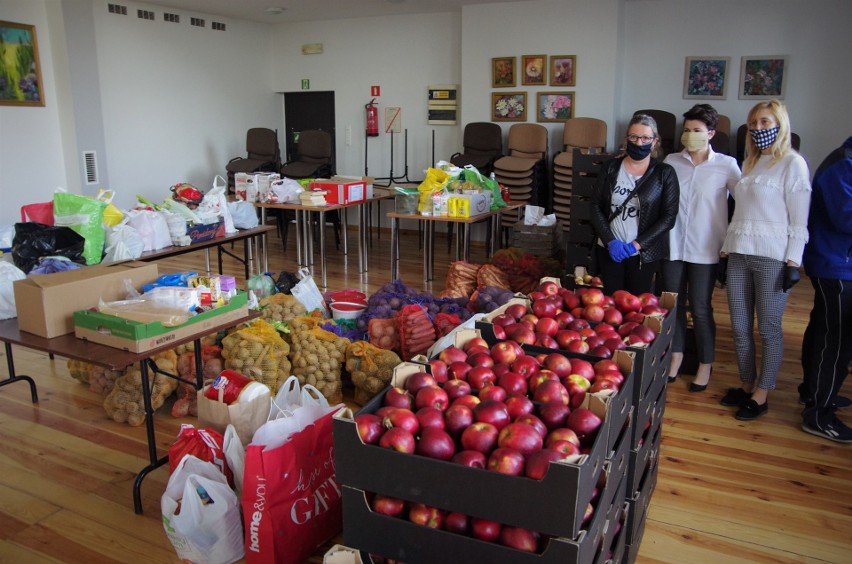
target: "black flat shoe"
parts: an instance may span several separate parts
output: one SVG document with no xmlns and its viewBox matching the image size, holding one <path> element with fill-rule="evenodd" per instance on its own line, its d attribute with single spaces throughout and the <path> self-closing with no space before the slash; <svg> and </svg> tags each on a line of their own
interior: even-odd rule
<svg viewBox="0 0 852 564">
<path fill-rule="evenodd" d="M 674 383 L 677 379 L 677 375 L 673 376 L 668 376 L 667 378 L 667 382 L 670 383 Z"/>
<path fill-rule="evenodd" d="M 751 398 L 751 394 L 740 388 L 729 388 L 726 393 L 720 401 L 720 404 L 727 407 L 737 407 Z"/>
<path fill-rule="evenodd" d="M 706 390 L 708 386 L 708 384 L 699 385 L 694 383 L 690 383 L 688 390 L 691 392 L 695 393 L 702 392 Z"/>
<path fill-rule="evenodd" d="M 749 399 L 740 406 L 735 415 L 736 420 L 747 421 L 754 420 L 768 412 L 768 401 L 762 404 L 757 404 L 754 400 Z"/>
</svg>

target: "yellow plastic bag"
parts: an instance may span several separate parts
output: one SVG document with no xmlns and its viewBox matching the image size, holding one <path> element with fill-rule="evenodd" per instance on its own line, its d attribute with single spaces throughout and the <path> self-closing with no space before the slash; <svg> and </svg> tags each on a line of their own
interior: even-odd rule
<svg viewBox="0 0 852 564">
<path fill-rule="evenodd" d="M 114 191 L 110 190 L 99 189 L 95 199 L 108 204 L 104 211 L 103 223 L 108 227 L 113 227 L 121 222 L 124 216 L 123 212 L 112 203 L 114 196 Z"/>
<path fill-rule="evenodd" d="M 421 213 L 432 210 L 432 198 L 433 193 L 444 189 L 451 175 L 442 170 L 430 167 L 427 171 L 425 178 L 418 188 L 420 195 L 418 210 Z"/>
</svg>

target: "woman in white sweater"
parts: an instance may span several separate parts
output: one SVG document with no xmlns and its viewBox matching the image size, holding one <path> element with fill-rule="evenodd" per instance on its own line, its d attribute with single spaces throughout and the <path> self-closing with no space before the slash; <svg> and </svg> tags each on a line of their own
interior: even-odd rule
<svg viewBox="0 0 852 564">
<path fill-rule="evenodd" d="M 739 373 L 742 387 L 729 389 L 721 401 L 722 405 L 738 408 L 735 417 L 739 420 L 752 420 L 768 412 L 768 392 L 775 388 L 777 375 L 783 356 L 782 316 L 790 290 L 799 280 L 799 271 L 804 247 L 808 239 L 807 223 L 811 190 L 807 165 L 803 158 L 792 149 L 790 124 L 786 108 L 776 100 L 758 103 L 749 113 L 747 123 L 749 129 L 742 178 L 734 189 L 735 209 L 720 255 L 727 258 L 727 293 Z M 755 309 L 762 343 L 761 367 L 758 375 L 753 334 Z"/>
</svg>

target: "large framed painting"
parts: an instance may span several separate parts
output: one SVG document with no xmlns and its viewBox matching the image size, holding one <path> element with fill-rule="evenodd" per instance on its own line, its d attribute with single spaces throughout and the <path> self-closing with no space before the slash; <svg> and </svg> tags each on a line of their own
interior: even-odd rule
<svg viewBox="0 0 852 564">
<path fill-rule="evenodd" d="M 31 25 L 0 21 L 0 105 L 19 106 L 44 106 L 43 88 L 35 27 Z"/>
<path fill-rule="evenodd" d="M 574 113 L 574 92 L 539 92 L 537 95 L 537 122 L 563 122 L 573 117 Z"/>
<path fill-rule="evenodd" d="M 738 99 L 765 99 L 770 98 L 783 99 L 787 80 L 786 76 L 788 64 L 788 56 L 743 56 L 741 62 L 739 92 Z"/>
<path fill-rule="evenodd" d="M 684 77 L 683 99 L 710 99 L 725 100 L 728 78 L 728 70 L 730 66 L 730 57 L 686 57 Z"/>
</svg>

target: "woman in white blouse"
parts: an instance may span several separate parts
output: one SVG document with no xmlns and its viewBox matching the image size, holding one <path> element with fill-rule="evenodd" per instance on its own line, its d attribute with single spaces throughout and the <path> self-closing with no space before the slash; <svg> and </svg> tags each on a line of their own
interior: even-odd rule
<svg viewBox="0 0 852 564">
<path fill-rule="evenodd" d="M 745 421 L 752 420 L 768 412 L 768 392 L 775 388 L 777 375 L 783 356 L 782 316 L 790 290 L 799 280 L 799 267 L 808 237 L 807 225 L 811 191 L 808 168 L 805 160 L 791 148 L 791 130 L 787 110 L 777 99 L 759 103 L 750 111 L 747 120 L 749 132 L 743 169 L 744 174 L 733 193 L 736 202 L 735 211 L 720 254 L 728 257 L 727 274 L 727 293 L 739 373 L 742 387 L 729 389 L 721 401 L 722 405 L 738 408 L 735 418 Z M 762 343 L 760 373 L 756 363 L 754 335 L 754 318 L 755 310 Z"/>
<path fill-rule="evenodd" d="M 679 209 L 675 225 L 669 234 L 669 259 L 662 263 L 663 290 L 678 293 L 678 307 L 669 373 L 669 382 L 675 381 L 682 362 L 687 320 L 686 310 L 687 302 L 692 315 L 699 363 L 695 378 L 688 388 L 692 392 L 702 392 L 707 388 L 715 355 L 715 341 L 716 327 L 711 303 L 719 258 L 728 223 L 727 196 L 742 176 L 735 159 L 726 155 L 715 153 L 710 145 L 718 122 L 718 113 L 710 104 L 697 104 L 684 114 L 684 124 L 681 139 L 684 148 L 681 152 L 668 155 L 664 161 L 675 169 L 680 186 Z"/>
</svg>

